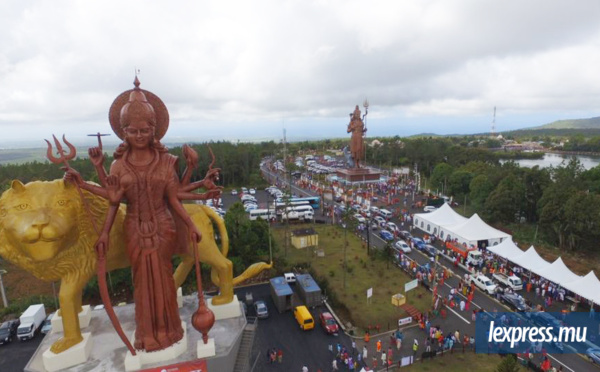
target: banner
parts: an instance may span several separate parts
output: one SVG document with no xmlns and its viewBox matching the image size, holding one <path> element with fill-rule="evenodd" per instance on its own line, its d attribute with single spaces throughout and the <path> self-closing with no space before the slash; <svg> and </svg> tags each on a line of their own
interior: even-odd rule
<svg viewBox="0 0 600 372">
<path fill-rule="evenodd" d="M 146 369 L 140 371 L 142 372 L 208 372 L 206 365 L 206 360 L 201 360 L 197 359 L 199 360 L 194 360 L 161 367 Z"/>
<path fill-rule="evenodd" d="M 371 298 L 373 293 L 373 288 L 369 288 L 367 291 L 367 298 Z"/>
<path fill-rule="evenodd" d="M 405 283 L 405 292 L 407 292 L 417 287 L 418 285 L 418 281 L 416 278 L 415 280 Z"/>
<path fill-rule="evenodd" d="M 398 326 L 401 326 L 406 324 L 410 324 L 412 322 L 413 318 L 411 317 L 406 317 L 408 318 L 403 318 L 398 320 Z"/>
</svg>

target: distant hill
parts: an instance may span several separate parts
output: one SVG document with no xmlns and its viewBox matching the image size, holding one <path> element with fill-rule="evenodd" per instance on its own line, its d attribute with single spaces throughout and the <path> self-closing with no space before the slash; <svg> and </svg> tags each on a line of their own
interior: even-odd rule
<svg viewBox="0 0 600 372">
<path fill-rule="evenodd" d="M 578 119 L 560 120 L 547 124 L 541 126 L 528 128 L 524 128 L 524 130 L 529 130 L 552 129 L 600 129 L 600 117 L 595 117 L 587 119 Z"/>
</svg>

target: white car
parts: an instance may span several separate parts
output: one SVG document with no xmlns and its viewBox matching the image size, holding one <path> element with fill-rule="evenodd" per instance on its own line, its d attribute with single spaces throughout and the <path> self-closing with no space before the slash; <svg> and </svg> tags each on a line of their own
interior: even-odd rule
<svg viewBox="0 0 600 372">
<path fill-rule="evenodd" d="M 379 208 L 374 206 L 372 206 L 371 205 L 370 210 L 373 214 L 378 214 L 379 212 Z"/>
<path fill-rule="evenodd" d="M 249 194 L 251 195 L 255 195 L 256 191 L 254 188 L 250 188 L 252 189 L 249 189 Z"/>
<path fill-rule="evenodd" d="M 241 190 L 243 194 L 247 194 L 248 193 L 248 189 L 246 187 L 242 187 Z"/>
<path fill-rule="evenodd" d="M 424 212 L 432 212 L 436 210 L 437 208 L 434 206 L 425 206 L 424 208 Z"/>
<path fill-rule="evenodd" d="M 410 247 L 406 242 L 402 240 L 398 240 L 394 245 L 395 248 L 405 253 L 411 253 L 411 251 L 412 251 Z"/>
<path fill-rule="evenodd" d="M 353 218 L 354 217 L 358 222 L 362 224 L 366 223 L 366 222 L 365 218 L 361 215 L 357 213 L 358 214 L 354 214 Z"/>
<path fill-rule="evenodd" d="M 479 288 L 484 291 L 491 295 L 494 294 L 497 286 L 488 278 L 484 275 L 480 274 L 481 275 L 475 276 L 471 275 L 470 280 L 473 283 Z"/>
<path fill-rule="evenodd" d="M 257 201 L 255 197 L 251 195 L 246 194 L 242 195 L 241 200 L 242 201 L 252 201 L 256 202 Z"/>
<path fill-rule="evenodd" d="M 238 193 L 236 189 L 232 189 L 231 191 L 231 195 L 237 195 Z"/>
<path fill-rule="evenodd" d="M 390 231 L 394 233 L 395 232 L 399 232 L 399 229 L 395 223 L 391 222 L 387 222 L 386 224 L 386 228 Z"/>
<path fill-rule="evenodd" d="M 374 221 L 381 227 L 385 227 L 387 222 L 386 221 L 383 217 L 379 216 L 375 216 L 377 217 L 374 217 Z"/>
</svg>

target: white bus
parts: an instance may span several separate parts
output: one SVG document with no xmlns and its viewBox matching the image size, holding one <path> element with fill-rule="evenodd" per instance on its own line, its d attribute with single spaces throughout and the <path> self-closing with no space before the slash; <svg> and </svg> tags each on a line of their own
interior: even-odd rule
<svg viewBox="0 0 600 372">
<path fill-rule="evenodd" d="M 267 221 L 275 218 L 276 216 L 273 210 L 263 209 L 253 209 L 255 210 L 250 210 L 249 219 L 251 220 L 255 220 L 258 218 L 262 218 L 263 220 L 267 220 Z"/>
<path fill-rule="evenodd" d="M 299 206 L 287 207 L 286 212 L 281 218 L 286 219 L 288 214 L 290 219 L 299 219 L 312 220 L 314 216 L 314 209 L 309 205 L 303 205 Z"/>
</svg>

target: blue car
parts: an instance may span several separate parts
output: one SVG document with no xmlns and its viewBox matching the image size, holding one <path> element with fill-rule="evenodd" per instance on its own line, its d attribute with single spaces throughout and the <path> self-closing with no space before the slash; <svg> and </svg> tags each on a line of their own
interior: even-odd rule
<svg viewBox="0 0 600 372">
<path fill-rule="evenodd" d="M 394 237 L 392 233 L 386 230 L 381 230 L 379 234 L 382 239 L 386 241 L 393 241 L 394 239 Z"/>
<path fill-rule="evenodd" d="M 586 350 L 586 354 L 592 363 L 600 365 L 600 349 L 596 348 L 590 348 Z"/>
<path fill-rule="evenodd" d="M 419 238 L 413 237 L 412 240 L 413 246 L 422 251 L 425 249 L 426 244 L 423 240 Z"/>
</svg>

